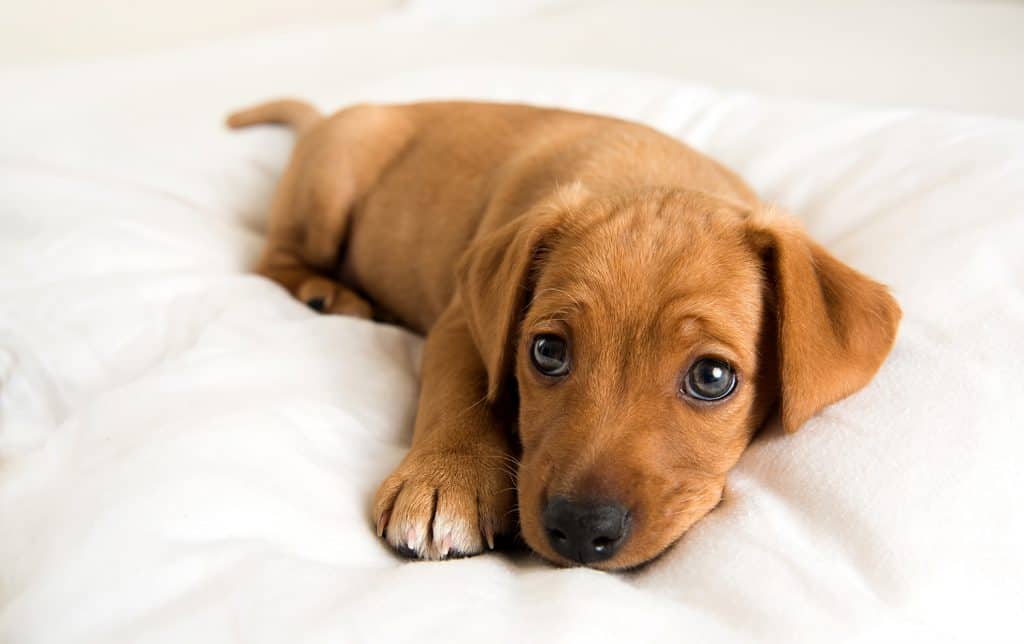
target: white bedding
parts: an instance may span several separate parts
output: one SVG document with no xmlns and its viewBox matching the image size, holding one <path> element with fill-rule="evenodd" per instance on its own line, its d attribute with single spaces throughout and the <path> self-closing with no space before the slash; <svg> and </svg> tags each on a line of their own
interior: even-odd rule
<svg viewBox="0 0 1024 644">
<path fill-rule="evenodd" d="M 0 421 L 0 642 L 565 641 L 1018 641 L 1024 570 L 1021 454 L 1024 396 L 1020 371 L 1024 351 L 1024 123 L 904 111 L 874 112 L 721 93 L 644 76 L 597 70 L 482 67 L 442 68 L 352 88 L 338 81 L 328 58 L 311 67 L 329 43 L 283 38 L 252 55 L 272 65 L 253 71 L 249 55 L 229 49 L 160 57 L 141 64 L 77 66 L 42 74 L 7 73 L 0 80 Z M 527 101 L 604 112 L 641 120 L 688 141 L 737 169 L 764 197 L 794 212 L 837 256 L 891 285 L 906 314 L 893 356 L 866 390 L 829 409 L 791 437 L 769 426 L 730 475 L 725 502 L 654 565 L 629 574 L 554 569 L 528 556 L 491 555 L 443 563 L 407 563 L 374 537 L 367 509 L 373 490 L 408 447 L 417 388 L 418 338 L 393 327 L 313 314 L 273 284 L 250 275 L 271 190 L 291 146 L 289 134 L 269 127 L 230 135 L 218 123 L 229 109 L 284 92 L 300 93 L 332 108 L 351 101 L 451 97 Z"/>
</svg>

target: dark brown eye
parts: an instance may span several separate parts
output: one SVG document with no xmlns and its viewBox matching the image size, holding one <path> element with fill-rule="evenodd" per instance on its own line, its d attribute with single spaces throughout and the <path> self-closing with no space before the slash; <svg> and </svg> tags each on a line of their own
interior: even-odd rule
<svg viewBox="0 0 1024 644">
<path fill-rule="evenodd" d="M 699 359 L 691 366 L 684 379 L 683 388 L 685 394 L 702 401 L 716 401 L 724 399 L 734 391 L 736 384 L 736 376 L 730 365 L 724 361 L 716 358 L 705 357 Z"/>
<path fill-rule="evenodd" d="M 542 334 L 534 337 L 531 347 L 531 360 L 534 367 L 542 374 L 549 377 L 561 377 L 567 375 L 569 371 L 569 355 L 568 346 L 565 340 L 557 335 L 549 334 Z"/>
</svg>

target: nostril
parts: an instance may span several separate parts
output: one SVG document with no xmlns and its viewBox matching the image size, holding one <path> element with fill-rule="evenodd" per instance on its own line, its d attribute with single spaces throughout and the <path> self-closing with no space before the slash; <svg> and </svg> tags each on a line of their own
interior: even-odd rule
<svg viewBox="0 0 1024 644">
<path fill-rule="evenodd" d="M 605 553 L 610 548 L 614 545 L 617 540 L 605 537 L 600 537 L 593 540 L 592 545 L 596 553 L 601 554 Z"/>
</svg>

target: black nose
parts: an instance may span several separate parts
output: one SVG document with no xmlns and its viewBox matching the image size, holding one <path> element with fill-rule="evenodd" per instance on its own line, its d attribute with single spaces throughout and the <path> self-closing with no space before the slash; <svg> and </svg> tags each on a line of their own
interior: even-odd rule
<svg viewBox="0 0 1024 644">
<path fill-rule="evenodd" d="M 626 539 L 629 525 L 629 512 L 619 504 L 575 502 L 557 495 L 548 501 L 543 513 L 543 523 L 549 542 L 557 553 L 568 559 L 586 564 L 606 560 L 612 557 Z"/>
</svg>

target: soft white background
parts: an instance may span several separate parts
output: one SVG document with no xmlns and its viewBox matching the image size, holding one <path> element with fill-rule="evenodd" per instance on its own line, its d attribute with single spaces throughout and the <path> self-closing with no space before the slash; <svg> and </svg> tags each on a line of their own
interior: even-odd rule
<svg viewBox="0 0 1024 644">
<path fill-rule="evenodd" d="M 42 0 L 35 2 L 0 0 L 0 64 L 94 59 L 233 38 L 266 31 L 300 33 L 309 28 L 328 28 L 347 18 L 356 23 L 344 35 L 352 59 L 338 68 L 346 70 L 339 83 L 363 82 L 367 75 L 406 70 L 421 65 L 474 61 L 588 64 L 660 73 L 683 80 L 777 95 L 832 99 L 878 105 L 913 105 L 1024 117 L 1024 45 L 1024 7 L 1021 2 L 990 0 L 877 0 L 853 3 L 841 0 L 782 0 L 774 3 L 749 0 L 479 0 Z M 410 19 L 397 44 L 367 24 L 377 18 L 399 14 Z"/>
<path fill-rule="evenodd" d="M 1018 641 L 1023 569 L 1024 125 L 992 114 L 1020 116 L 1020 6 L 999 3 L 791 4 L 786 9 L 737 11 L 738 4 L 644 5 L 635 7 L 548 2 L 499 6 L 489 13 L 459 2 L 408 4 L 393 12 L 266 26 L 272 5 L 252 5 L 255 23 L 231 26 L 226 41 L 201 29 L 227 8 L 183 4 L 160 15 L 167 31 L 141 20 L 90 39 L 79 25 L 97 18 L 88 11 L 63 32 L 20 32 L 21 44 L 0 72 L 0 642 L 279 641 Z M 271 127 L 231 135 L 219 125 L 228 109 L 273 95 L 307 95 L 326 108 L 356 100 L 404 100 L 445 95 L 558 104 L 642 120 L 686 140 L 737 168 L 765 197 L 796 213 L 837 256 L 890 283 L 907 315 L 891 359 L 870 387 L 820 416 L 792 438 L 770 426 L 730 476 L 725 503 L 665 557 L 637 574 L 557 570 L 529 558 L 497 555 L 440 564 L 405 564 L 371 534 L 368 499 L 379 480 L 407 449 L 416 392 L 419 339 L 378 324 L 316 316 L 265 280 L 251 276 L 269 196 L 291 144 L 290 135 Z M 735 90 L 845 100 L 856 107 L 761 97 Z M 957 115 L 862 106 L 916 105 L 989 114 Z M 590 64 L 619 69 L 554 67 L 551 62 Z M 736 13 L 758 20 L 731 31 Z M 84 34 L 47 43 L 44 33 Z"/>
</svg>

